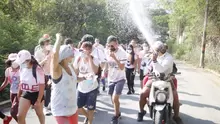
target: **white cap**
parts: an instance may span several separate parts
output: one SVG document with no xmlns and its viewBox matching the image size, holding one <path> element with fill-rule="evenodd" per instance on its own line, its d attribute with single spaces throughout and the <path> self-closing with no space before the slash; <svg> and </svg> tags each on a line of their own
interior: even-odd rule
<svg viewBox="0 0 220 124">
<path fill-rule="evenodd" d="M 31 60 L 31 53 L 29 51 L 25 50 L 21 50 L 21 52 L 20 50 L 15 61 L 16 63 L 20 65 L 26 61 L 27 60 Z"/>
<path fill-rule="evenodd" d="M 63 61 L 62 60 L 72 56 L 73 58 L 74 54 L 74 49 L 69 45 L 63 45 L 60 47 L 59 56 L 59 62 Z"/>
<path fill-rule="evenodd" d="M 14 61 L 15 60 L 16 60 L 18 54 L 16 53 L 11 53 L 10 55 L 9 53 L 8 60 Z"/>
</svg>

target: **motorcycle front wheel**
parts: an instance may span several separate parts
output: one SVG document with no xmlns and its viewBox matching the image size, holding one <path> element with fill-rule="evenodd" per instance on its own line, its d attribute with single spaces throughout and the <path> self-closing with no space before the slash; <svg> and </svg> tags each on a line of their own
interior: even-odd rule
<svg viewBox="0 0 220 124">
<path fill-rule="evenodd" d="M 164 111 L 157 111 L 156 110 L 155 114 L 154 118 L 155 116 L 154 123 L 155 124 L 165 124 L 164 121 L 165 120 L 164 117 Z"/>
</svg>

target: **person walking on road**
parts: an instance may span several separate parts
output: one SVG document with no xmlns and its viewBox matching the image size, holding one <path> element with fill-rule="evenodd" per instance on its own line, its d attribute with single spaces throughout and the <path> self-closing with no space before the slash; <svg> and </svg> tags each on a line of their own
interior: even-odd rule
<svg viewBox="0 0 220 124">
<path fill-rule="evenodd" d="M 39 39 L 39 42 L 40 48 L 37 49 L 34 54 L 35 54 L 35 57 L 38 62 L 44 71 L 45 75 L 45 88 L 44 95 L 45 93 L 44 110 L 44 114 L 47 115 L 51 115 L 51 113 L 49 109 L 49 106 L 51 94 L 51 84 L 50 67 L 50 62 L 51 58 L 52 46 L 50 43 L 50 37 L 49 35 L 45 35 L 48 37 L 43 37 Z"/>
<path fill-rule="evenodd" d="M 17 57 L 17 53 L 12 53 L 8 56 L 8 60 L 6 62 L 6 67 L 7 67 L 5 71 L 5 79 L 0 88 L 0 93 L 10 82 L 10 98 L 12 106 L 11 105 L 11 110 L 10 112 L 12 117 L 17 121 L 18 105 L 18 100 L 17 96 L 19 88 L 20 76 L 19 69 L 19 65 L 14 62 L 15 61 Z"/>
<path fill-rule="evenodd" d="M 43 106 L 45 82 L 44 72 L 42 68 L 39 65 L 36 59 L 33 56 L 32 57 L 30 52 L 26 50 L 23 50 L 19 51 L 18 55 L 15 61 L 20 67 L 20 82 L 18 96 L 19 101 L 18 116 L 18 124 L 24 124 L 26 123 L 25 120 L 27 113 L 31 105 L 33 106 L 40 122 L 40 124 L 45 124 L 45 117 L 43 111 Z"/>
<path fill-rule="evenodd" d="M 78 103 L 79 112 L 85 116 L 86 117 L 84 121 L 84 123 L 92 124 L 94 116 L 94 111 L 96 108 L 96 100 L 98 93 L 98 85 L 97 78 L 98 76 L 96 75 L 98 71 L 99 63 L 98 59 L 93 57 L 91 54 L 92 50 L 92 44 L 89 42 L 83 42 L 81 46 L 81 56 L 76 59 L 74 63 L 74 66 L 78 73 L 78 77 L 80 78 L 84 78 L 84 80 L 79 82 L 78 87 Z M 87 107 L 87 111 L 82 107 L 86 106 Z"/>
<path fill-rule="evenodd" d="M 69 45 L 62 45 L 61 47 L 62 37 L 60 33 L 56 34 L 56 40 L 51 58 L 50 69 L 52 80 L 51 104 L 51 111 L 57 122 L 57 124 L 78 124 L 77 102 L 76 89 L 77 79 L 76 74 L 72 65 L 72 61 L 74 57 L 74 52 L 71 46 Z"/>
<path fill-rule="evenodd" d="M 107 48 L 108 50 L 106 52 L 107 59 L 107 63 L 104 69 L 103 73 L 107 73 L 108 75 L 109 89 L 108 93 L 111 97 L 114 108 L 115 113 L 111 121 L 112 124 L 118 124 L 120 116 L 121 116 L 120 109 L 120 104 L 119 99 L 123 89 L 124 85 L 126 81 L 125 70 L 125 64 L 127 60 L 126 53 L 126 52 L 119 48 L 118 47 L 118 39 L 114 36 L 109 36 L 107 40 Z"/>
</svg>

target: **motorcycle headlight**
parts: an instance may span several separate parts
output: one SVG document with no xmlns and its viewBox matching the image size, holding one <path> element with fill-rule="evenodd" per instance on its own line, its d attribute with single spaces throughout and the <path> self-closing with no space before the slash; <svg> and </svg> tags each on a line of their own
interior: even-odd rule
<svg viewBox="0 0 220 124">
<path fill-rule="evenodd" d="M 156 96 L 156 100 L 161 103 L 164 103 L 165 102 L 167 97 L 166 94 L 167 93 L 162 92 L 158 92 Z"/>
</svg>

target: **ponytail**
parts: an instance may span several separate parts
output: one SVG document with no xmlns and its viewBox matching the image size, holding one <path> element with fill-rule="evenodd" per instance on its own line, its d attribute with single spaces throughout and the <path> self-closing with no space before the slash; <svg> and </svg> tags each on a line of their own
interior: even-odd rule
<svg viewBox="0 0 220 124">
<path fill-rule="evenodd" d="M 40 66 L 40 65 L 33 55 L 31 57 L 31 64 L 34 66 Z"/>
</svg>

